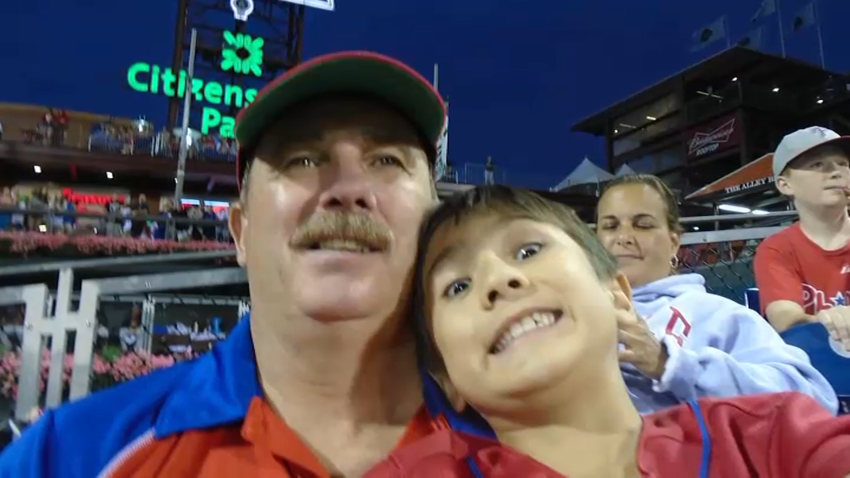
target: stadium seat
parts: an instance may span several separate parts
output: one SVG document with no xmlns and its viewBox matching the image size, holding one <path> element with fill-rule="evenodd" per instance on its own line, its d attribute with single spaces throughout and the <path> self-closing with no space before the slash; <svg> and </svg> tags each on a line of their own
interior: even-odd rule
<svg viewBox="0 0 850 478">
<path fill-rule="evenodd" d="M 744 299 L 745 306 L 761 314 L 759 299 L 759 288 L 749 288 L 745 290 Z"/>
<path fill-rule="evenodd" d="M 838 343 L 831 340 L 826 329 L 822 324 L 814 323 L 794 327 L 781 334 L 786 343 L 798 347 L 808 354 L 814 367 L 821 372 L 835 390 L 841 403 L 839 413 L 850 414 L 850 353 L 844 351 Z"/>
</svg>

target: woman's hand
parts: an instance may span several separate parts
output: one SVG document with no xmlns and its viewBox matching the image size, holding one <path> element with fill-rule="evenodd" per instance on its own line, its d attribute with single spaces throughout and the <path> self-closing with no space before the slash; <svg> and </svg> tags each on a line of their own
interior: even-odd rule
<svg viewBox="0 0 850 478">
<path fill-rule="evenodd" d="M 619 351 L 619 362 L 632 364 L 640 372 L 644 375 L 655 380 L 660 380 L 664 372 L 667 361 L 669 357 L 666 348 L 655 336 L 649 328 L 646 322 L 632 309 L 628 311 L 618 311 L 617 317 L 619 332 L 619 341 L 626 348 Z"/>
</svg>

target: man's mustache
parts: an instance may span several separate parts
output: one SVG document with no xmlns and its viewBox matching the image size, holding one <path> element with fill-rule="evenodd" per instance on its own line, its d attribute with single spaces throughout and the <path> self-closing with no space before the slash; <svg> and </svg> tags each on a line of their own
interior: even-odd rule
<svg viewBox="0 0 850 478">
<path fill-rule="evenodd" d="M 391 241 L 392 235 L 387 227 L 370 216 L 365 214 L 340 212 L 327 212 L 319 215 L 312 216 L 308 221 L 297 228 L 290 242 L 293 247 L 307 249 L 316 247 L 323 242 L 333 240 L 343 240 L 361 243 L 373 250 L 382 251 L 389 248 Z"/>
</svg>

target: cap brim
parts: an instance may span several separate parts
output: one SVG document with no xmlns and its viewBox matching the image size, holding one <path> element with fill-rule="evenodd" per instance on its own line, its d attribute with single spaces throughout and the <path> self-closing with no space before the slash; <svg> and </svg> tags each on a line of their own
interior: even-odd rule
<svg viewBox="0 0 850 478">
<path fill-rule="evenodd" d="M 446 112 L 445 105 L 440 96 L 428 81 L 411 68 L 389 57 L 369 52 L 344 52 L 320 57 L 297 66 L 262 89 L 252 104 L 240 112 L 236 120 L 235 135 L 241 147 L 237 167 L 237 181 L 241 182 L 242 169 L 238 166 L 251 158 L 242 158 L 242 151 L 252 149 L 270 124 L 280 118 L 283 111 L 292 106 L 301 102 L 330 94 L 363 94 L 378 98 L 392 105 L 409 119 L 425 139 L 436 145 L 444 127 Z"/>
<path fill-rule="evenodd" d="M 804 155 L 810 153 L 826 146 L 838 146 L 844 149 L 849 158 L 850 156 L 850 136 L 840 136 L 840 137 L 825 141 L 800 152 L 788 161 L 779 173 L 780 174 L 784 173 L 793 163 Z"/>
</svg>

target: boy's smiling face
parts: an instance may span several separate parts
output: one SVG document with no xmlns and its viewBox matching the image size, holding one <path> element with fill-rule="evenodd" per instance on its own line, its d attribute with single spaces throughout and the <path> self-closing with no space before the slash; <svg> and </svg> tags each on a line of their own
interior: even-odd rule
<svg viewBox="0 0 850 478">
<path fill-rule="evenodd" d="M 436 230 L 425 254 L 423 264 L 425 305 L 433 339 L 445 366 L 447 377 L 435 372 L 450 398 L 457 403 L 457 395 L 486 416 L 493 412 L 500 414 L 521 409 L 540 392 L 547 392 L 556 388 L 569 394 L 569 387 L 581 386 L 602 367 L 616 366 L 617 350 L 616 302 L 628 305 L 628 285 L 621 275 L 608 281 L 600 280 L 583 249 L 567 234 L 553 225 L 528 219 L 509 218 L 496 212 L 479 212 L 464 216 L 459 223 L 447 221 Z M 561 401 L 570 399 L 559 392 L 552 396 Z"/>
</svg>

